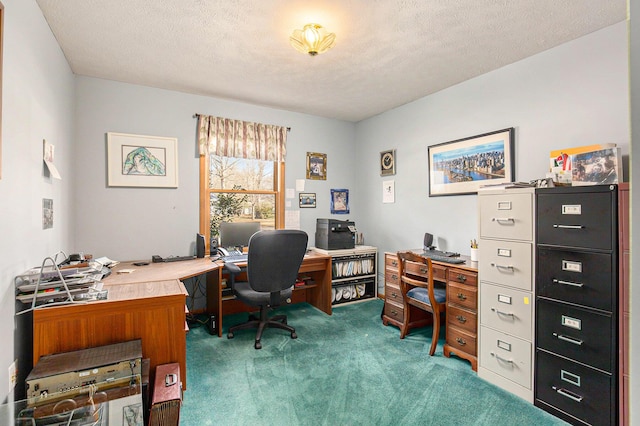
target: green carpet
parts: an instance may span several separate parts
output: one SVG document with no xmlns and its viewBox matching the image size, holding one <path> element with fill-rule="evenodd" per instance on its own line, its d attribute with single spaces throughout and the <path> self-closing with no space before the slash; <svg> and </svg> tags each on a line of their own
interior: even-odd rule
<svg viewBox="0 0 640 426">
<path fill-rule="evenodd" d="M 431 328 L 416 330 L 400 341 L 398 328 L 382 325 L 380 314 L 383 304 L 381 300 L 374 300 L 335 308 L 331 317 L 306 304 L 291 305 L 280 310 L 288 315 L 290 324 L 296 328 L 298 339 L 294 340 L 284 330 L 268 329 L 262 337 L 263 349 L 255 350 L 253 346 L 255 330 L 239 331 L 233 340 L 226 339 L 226 327 L 245 321 L 246 313 L 224 317 L 225 330 L 222 339 L 209 335 L 205 327 L 195 327 L 187 334 L 187 376 L 188 386 L 181 411 L 181 426 L 220 425 L 559 425 L 565 423 L 535 407 L 531 404 L 478 378 L 467 362 L 456 357 L 446 358 L 442 355 L 442 340 L 434 357 L 428 356 Z"/>
</svg>

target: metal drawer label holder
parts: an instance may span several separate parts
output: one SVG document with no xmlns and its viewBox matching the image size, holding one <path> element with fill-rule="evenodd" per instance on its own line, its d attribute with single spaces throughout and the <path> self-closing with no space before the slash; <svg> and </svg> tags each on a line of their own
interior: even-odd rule
<svg viewBox="0 0 640 426">
<path fill-rule="evenodd" d="M 569 372 L 565 370 L 561 370 L 561 375 L 560 373 L 561 380 L 565 381 L 579 387 L 581 386 L 581 377 L 575 374 Z"/>
<path fill-rule="evenodd" d="M 581 323 L 582 321 L 579 319 L 571 317 L 564 315 L 562 315 L 561 320 L 561 324 L 564 326 L 572 328 L 578 330 L 582 330 Z"/>
<path fill-rule="evenodd" d="M 565 215 L 581 215 L 581 205 L 577 204 L 579 205 L 562 205 L 562 214 Z"/>
<path fill-rule="evenodd" d="M 506 351 L 511 351 L 511 344 L 503 341 L 499 339 L 497 341 L 497 347 L 498 347 Z"/>
<path fill-rule="evenodd" d="M 582 273 L 582 263 L 577 261 L 562 260 L 562 270 L 564 271 Z"/>
<path fill-rule="evenodd" d="M 510 249 L 498 248 L 497 251 L 497 256 L 504 257 L 511 257 L 511 251 Z"/>
<path fill-rule="evenodd" d="M 500 303 L 510 304 L 512 303 L 512 299 L 511 297 L 506 295 L 498 294 L 498 296 L 497 298 Z"/>
<path fill-rule="evenodd" d="M 498 201 L 497 204 L 497 210 L 511 210 L 512 208 L 512 203 L 509 201 Z"/>
</svg>

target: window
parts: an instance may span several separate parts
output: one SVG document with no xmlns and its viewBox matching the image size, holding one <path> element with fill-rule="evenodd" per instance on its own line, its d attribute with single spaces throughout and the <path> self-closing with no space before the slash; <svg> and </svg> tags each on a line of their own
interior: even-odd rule
<svg viewBox="0 0 640 426">
<path fill-rule="evenodd" d="M 208 253 L 211 247 L 217 246 L 218 238 L 218 230 L 220 222 L 229 222 L 257 221 L 261 223 L 261 229 L 276 229 L 284 227 L 284 163 L 250 159 L 225 157 L 209 154 L 200 157 L 200 233 L 204 234 Z"/>
</svg>

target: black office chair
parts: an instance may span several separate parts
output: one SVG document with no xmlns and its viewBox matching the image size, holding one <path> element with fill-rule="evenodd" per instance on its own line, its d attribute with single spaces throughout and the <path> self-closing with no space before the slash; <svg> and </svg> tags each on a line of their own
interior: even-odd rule
<svg viewBox="0 0 640 426">
<path fill-rule="evenodd" d="M 308 237 L 305 232 L 296 230 L 272 230 L 256 232 L 250 239 L 248 249 L 247 272 L 247 282 L 233 282 L 233 291 L 237 298 L 248 305 L 260 307 L 260 318 L 250 315 L 248 322 L 230 327 L 227 336 L 230 340 L 236 331 L 246 329 L 257 328 L 255 340 L 255 349 L 261 349 L 261 339 L 264 328 L 268 327 L 284 329 L 290 332 L 292 339 L 298 338 L 294 328 L 288 325 L 286 315 L 278 315 L 268 318 L 267 313 L 268 309 L 277 307 L 284 303 L 289 303 L 297 276 L 307 248 Z"/>
</svg>

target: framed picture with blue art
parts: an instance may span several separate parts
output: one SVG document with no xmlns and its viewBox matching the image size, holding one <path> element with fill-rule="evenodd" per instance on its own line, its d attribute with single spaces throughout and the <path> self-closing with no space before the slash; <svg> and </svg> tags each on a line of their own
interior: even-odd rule
<svg viewBox="0 0 640 426">
<path fill-rule="evenodd" d="M 178 163 L 177 138 L 117 133 L 109 132 L 107 136 L 107 183 L 109 187 L 155 187 L 178 188 Z"/>
<path fill-rule="evenodd" d="M 331 189 L 331 214 L 349 214 L 349 189 Z"/>
<path fill-rule="evenodd" d="M 429 189 L 429 196 L 472 194 L 476 193 L 481 186 L 502 184 L 514 181 L 515 176 L 514 167 L 514 128 L 507 128 L 501 130 L 439 144 L 428 147 Z"/>
</svg>

